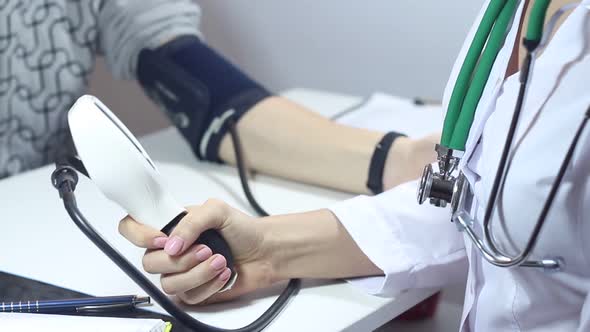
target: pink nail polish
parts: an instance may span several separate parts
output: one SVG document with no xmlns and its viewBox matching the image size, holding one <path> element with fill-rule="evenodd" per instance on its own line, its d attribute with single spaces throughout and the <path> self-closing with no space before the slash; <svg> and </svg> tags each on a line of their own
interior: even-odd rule
<svg viewBox="0 0 590 332">
<path fill-rule="evenodd" d="M 211 268 L 212 268 L 215 270 L 220 270 L 226 266 L 226 261 L 224 257 L 220 255 L 219 255 L 215 257 L 210 264 Z"/>
<path fill-rule="evenodd" d="M 230 278 L 231 274 L 231 270 L 228 268 L 226 268 L 219 276 L 218 278 L 222 281 L 226 281 Z"/>
<path fill-rule="evenodd" d="M 153 240 L 153 246 L 157 248 L 164 248 L 168 240 L 168 238 L 166 237 L 158 237 Z"/>
<path fill-rule="evenodd" d="M 211 249 L 205 246 L 204 245 L 201 249 L 196 252 L 196 256 L 199 261 L 201 262 L 207 260 L 210 256 L 211 258 L 212 253 Z"/>
<path fill-rule="evenodd" d="M 164 248 L 165 252 L 170 255 L 176 255 L 180 252 L 182 248 L 184 243 L 183 239 L 177 236 L 174 236 L 168 240 Z"/>
</svg>

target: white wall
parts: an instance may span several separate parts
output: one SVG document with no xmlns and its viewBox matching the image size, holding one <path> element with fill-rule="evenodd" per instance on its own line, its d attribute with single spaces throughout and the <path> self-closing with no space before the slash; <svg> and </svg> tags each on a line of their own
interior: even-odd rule
<svg viewBox="0 0 590 332">
<path fill-rule="evenodd" d="M 370 1 L 308 0 L 281 1 L 273 0 L 199 0 L 203 10 L 203 30 L 209 43 L 271 89 L 278 91 L 294 87 L 306 87 L 362 95 L 378 90 L 405 96 L 421 96 L 439 99 L 456 53 L 483 0 L 374 0 Z M 166 120 L 143 95 L 134 83 L 114 82 L 100 61 L 91 81 L 91 92 L 99 96 L 138 134 L 144 134 L 166 125 Z M 139 111 L 143 117 L 136 117 Z"/>
<path fill-rule="evenodd" d="M 366 94 L 378 90 L 407 96 L 422 95 L 433 98 L 440 98 L 452 64 L 464 37 L 483 1 L 479 0 L 456 0 L 452 1 L 430 0 L 379 0 L 367 1 L 315 0 L 282 1 L 270 0 L 236 0 L 230 1 L 202 0 L 204 31 L 210 43 L 237 62 L 250 73 L 271 87 L 279 90 L 296 86 L 302 86 L 356 94 Z"/>
</svg>

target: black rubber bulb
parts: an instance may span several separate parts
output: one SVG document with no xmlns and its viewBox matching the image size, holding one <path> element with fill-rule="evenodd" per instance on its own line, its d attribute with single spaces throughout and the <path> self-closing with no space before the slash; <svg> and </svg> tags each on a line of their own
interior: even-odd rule
<svg viewBox="0 0 590 332">
<path fill-rule="evenodd" d="M 212 251 L 214 253 L 224 256 L 227 262 L 227 266 L 231 271 L 231 277 L 229 278 L 230 282 L 235 278 L 236 271 L 234 265 L 234 259 L 229 246 L 225 240 L 217 230 L 211 229 L 202 233 L 195 242 L 195 244 L 202 244 L 208 246 Z M 181 220 L 186 216 L 188 212 L 184 211 L 176 217 L 160 230 L 169 236 Z"/>
</svg>

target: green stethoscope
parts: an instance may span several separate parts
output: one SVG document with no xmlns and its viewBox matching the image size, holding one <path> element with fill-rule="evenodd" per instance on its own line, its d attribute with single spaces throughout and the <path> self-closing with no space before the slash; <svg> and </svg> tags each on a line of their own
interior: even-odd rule
<svg viewBox="0 0 590 332">
<path fill-rule="evenodd" d="M 565 263 L 562 257 L 546 257 L 540 260 L 527 260 L 534 247 L 579 139 L 589 117 L 590 108 L 586 113 L 569 147 L 535 226 L 524 249 L 519 255 L 511 256 L 501 251 L 494 240 L 490 221 L 497 197 L 503 188 L 504 177 L 507 171 L 508 158 L 522 107 L 535 52 L 546 44 L 549 34 L 543 35 L 543 26 L 550 0 L 536 0 L 533 6 L 523 44 L 528 51 L 520 72 L 520 88 L 510 126 L 485 212 L 482 231 L 486 243 L 477 236 L 473 228 L 476 219 L 470 215 L 465 207 L 471 196 L 470 188 L 462 172 L 456 175 L 459 162 L 463 154 L 476 109 L 491 72 L 492 67 L 505 39 L 515 15 L 519 0 L 491 0 L 469 48 L 452 92 L 443 127 L 441 141 L 436 147 L 439 172 L 434 172 L 430 164 L 425 166 L 418 192 L 418 200 L 420 204 L 429 199 L 431 204 L 441 207 L 451 204 L 452 216 L 451 220 L 456 223 L 460 231 L 464 231 L 486 260 L 492 264 L 501 267 L 512 267 L 516 266 L 542 268 L 547 271 L 562 271 Z M 549 21 L 547 30 L 552 31 L 561 15 L 579 3 L 567 5 L 559 10 Z"/>
</svg>

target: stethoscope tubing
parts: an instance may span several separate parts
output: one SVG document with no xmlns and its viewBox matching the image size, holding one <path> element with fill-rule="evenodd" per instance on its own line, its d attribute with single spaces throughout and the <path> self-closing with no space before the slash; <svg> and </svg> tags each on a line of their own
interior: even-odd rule
<svg viewBox="0 0 590 332">
<path fill-rule="evenodd" d="M 528 49 L 521 71 L 519 92 L 515 108 L 498 168 L 495 177 L 483 220 L 483 233 L 487 246 L 487 250 L 471 229 L 469 224 L 464 215 L 457 219 L 487 261 L 497 266 L 504 267 L 522 266 L 527 267 L 540 267 L 550 271 L 563 271 L 564 260 L 560 256 L 536 261 L 527 261 L 538 241 L 539 235 L 545 223 L 548 214 L 568 166 L 570 163 L 578 141 L 587 123 L 588 117 L 588 111 L 579 126 L 566 154 L 536 223 L 524 249 L 517 255 L 512 257 L 500 250 L 493 237 L 492 222 L 492 214 L 496 205 L 497 197 L 503 187 L 504 179 L 511 149 L 520 116 L 524 103 L 529 79 L 532 73 L 533 59 L 538 50 L 547 44 L 549 36 L 555 27 L 559 17 L 578 4 L 568 4 L 557 11 L 550 19 L 548 25 L 548 31 L 544 34 L 539 46 Z"/>
</svg>

